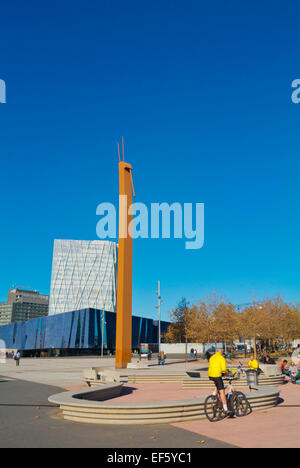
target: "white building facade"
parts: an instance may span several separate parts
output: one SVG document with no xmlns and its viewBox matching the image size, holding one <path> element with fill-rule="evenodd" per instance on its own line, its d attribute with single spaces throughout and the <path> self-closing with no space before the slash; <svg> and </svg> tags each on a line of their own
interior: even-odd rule
<svg viewBox="0 0 300 468">
<path fill-rule="evenodd" d="M 89 308 L 99 309 L 111 312 L 116 312 L 116 293 L 117 271 L 117 244 L 113 242 L 96 240 L 92 241 L 66 240 L 54 240 L 54 246 L 50 298 L 49 311 L 49 315 L 54 315 Z"/>
</svg>

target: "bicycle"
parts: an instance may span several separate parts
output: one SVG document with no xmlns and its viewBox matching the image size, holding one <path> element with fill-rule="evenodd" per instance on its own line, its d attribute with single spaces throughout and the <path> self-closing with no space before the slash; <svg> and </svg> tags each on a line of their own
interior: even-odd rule
<svg viewBox="0 0 300 468">
<path fill-rule="evenodd" d="M 228 390 L 226 397 L 228 409 L 231 417 L 234 416 L 241 417 L 245 416 L 251 412 L 251 406 L 244 393 L 235 390 L 232 382 L 239 379 L 235 376 L 239 374 L 237 370 L 231 369 L 231 373 L 229 373 L 227 378 L 223 379 L 229 381 L 229 385 L 227 386 L 225 390 Z M 212 394 L 207 397 L 204 404 L 204 411 L 207 418 L 210 422 L 216 422 L 221 420 L 226 417 L 223 407 L 219 392 L 217 392 L 216 395 Z"/>
</svg>

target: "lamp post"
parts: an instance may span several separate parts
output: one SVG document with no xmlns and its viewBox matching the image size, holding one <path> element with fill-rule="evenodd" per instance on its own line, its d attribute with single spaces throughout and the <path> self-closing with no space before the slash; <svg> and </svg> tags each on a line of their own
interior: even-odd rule
<svg viewBox="0 0 300 468">
<path fill-rule="evenodd" d="M 158 299 L 158 306 L 155 307 L 158 309 L 158 329 L 159 353 L 161 352 L 161 304 L 164 302 L 161 300 L 160 287 L 160 281 L 158 281 L 158 289 L 157 293 Z"/>
<path fill-rule="evenodd" d="M 104 321 L 105 317 L 105 313 L 106 312 L 102 311 L 102 337 L 101 352 L 101 356 L 103 359 L 104 347 L 104 325 L 106 325 L 106 322 Z"/>
</svg>

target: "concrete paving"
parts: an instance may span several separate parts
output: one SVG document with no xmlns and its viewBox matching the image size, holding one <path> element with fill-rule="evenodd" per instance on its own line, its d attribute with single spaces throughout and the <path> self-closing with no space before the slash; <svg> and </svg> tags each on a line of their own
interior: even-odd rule
<svg viewBox="0 0 300 468">
<path fill-rule="evenodd" d="M 281 403 L 274 408 L 254 413 L 244 418 L 226 419 L 217 423 L 213 424 L 206 420 L 178 423 L 174 424 L 174 427 L 188 430 L 209 437 L 213 437 L 221 441 L 244 448 L 300 448 L 300 385 L 294 385 L 288 382 L 280 388 Z"/>
<path fill-rule="evenodd" d="M 116 361 L 112 358 L 91 357 L 75 357 L 73 358 L 27 358 L 21 359 L 20 367 L 16 367 L 16 362 L 8 358 L 5 364 L 0 364 L 0 374 L 8 377 L 55 386 L 60 386 L 63 388 L 82 385 L 83 369 L 91 367 L 114 367 Z M 196 368 L 207 367 L 207 365 L 196 362 L 188 362 L 168 361 L 166 366 L 160 366 L 156 365 L 156 361 L 152 360 L 150 368 L 140 370 L 147 373 L 162 373 L 183 374 L 188 370 Z M 123 373 L 130 374 L 140 373 L 139 369 L 128 369 Z"/>
<path fill-rule="evenodd" d="M 199 446 L 216 447 L 230 446 L 249 447 L 300 447 L 299 429 L 300 425 L 300 386 L 288 383 L 280 388 L 283 401 L 278 407 L 260 412 L 256 412 L 245 418 L 226 420 L 213 424 L 203 420 L 168 425 L 117 427 L 91 426 L 67 422 L 61 419 L 58 409 L 49 407 L 47 397 L 60 392 L 62 388 L 69 389 L 83 388 L 82 377 L 83 369 L 90 367 L 114 367 L 114 359 L 91 357 L 79 358 L 22 359 L 20 367 L 16 368 L 15 361 L 7 360 L 5 364 L 0 364 L 0 406 L 0 447 L 96 447 L 175 447 L 195 447 Z M 123 397 L 128 399 L 149 400 L 163 397 L 168 400 L 187 397 L 202 396 L 203 390 L 197 389 L 182 389 L 179 383 L 175 382 L 170 384 L 158 384 L 160 392 L 156 392 L 145 384 L 130 385 L 134 390 Z M 155 366 L 145 371 L 151 373 L 183 373 L 187 370 L 195 368 L 207 368 L 207 362 L 169 362 L 165 367 Z M 137 373 L 137 369 L 130 369 L 129 373 Z"/>
<path fill-rule="evenodd" d="M 20 360 L 20 367 L 16 367 L 16 362 L 8 358 L 4 364 L 0 364 L 0 374 L 7 377 L 19 379 L 32 382 L 62 387 L 75 386 L 82 384 L 83 368 L 94 367 L 109 367 L 113 365 L 114 361 L 111 359 L 102 359 L 94 357 L 96 358 L 60 358 L 38 359 L 25 358 Z"/>
<path fill-rule="evenodd" d="M 65 421 L 61 418 L 58 408 L 49 406 L 48 400 L 49 396 L 59 392 L 61 388 L 26 381 L 9 379 L 5 377 L 0 377 L 0 448 L 128 448 L 227 448 L 232 446 L 222 442 L 216 441 L 211 438 L 203 437 L 199 434 L 168 425 L 138 426 L 94 426 L 83 424 L 78 424 Z"/>
</svg>

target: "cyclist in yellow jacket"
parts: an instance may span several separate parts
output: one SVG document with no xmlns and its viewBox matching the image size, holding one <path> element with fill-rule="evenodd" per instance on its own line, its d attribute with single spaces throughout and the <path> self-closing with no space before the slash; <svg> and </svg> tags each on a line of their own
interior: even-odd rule
<svg viewBox="0 0 300 468">
<path fill-rule="evenodd" d="M 228 373 L 225 359 L 223 355 L 223 347 L 218 346 L 215 354 L 210 358 L 209 362 L 209 366 L 208 375 L 210 380 L 213 381 L 216 388 L 216 392 L 219 392 L 225 413 L 228 413 L 227 400 L 226 402 L 225 388 L 224 383 L 222 378 L 222 374 Z"/>
</svg>

